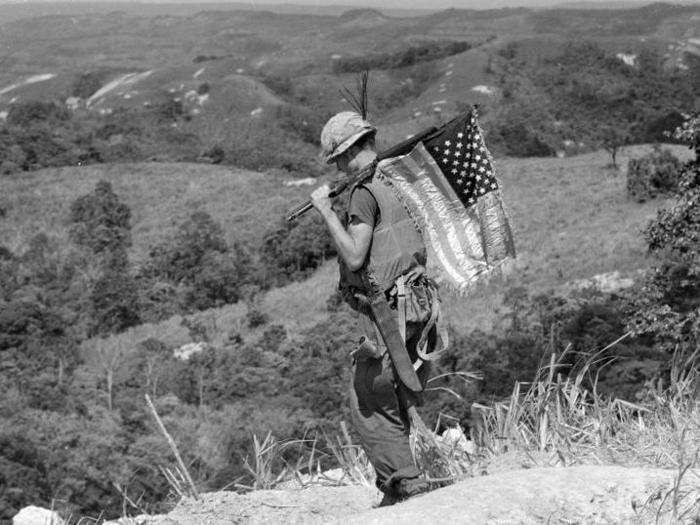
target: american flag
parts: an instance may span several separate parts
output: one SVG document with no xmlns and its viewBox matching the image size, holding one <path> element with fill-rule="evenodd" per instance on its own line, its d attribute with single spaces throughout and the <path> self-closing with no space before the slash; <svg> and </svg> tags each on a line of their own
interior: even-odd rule
<svg viewBox="0 0 700 525">
<path fill-rule="evenodd" d="M 438 135 L 423 143 L 426 148 L 441 169 L 443 174 L 466 207 L 475 204 L 478 198 L 487 193 L 498 189 L 498 184 L 493 172 L 490 160 L 480 131 L 478 127 L 474 113 L 471 112 L 465 116 L 459 117 L 444 126 Z"/>
<path fill-rule="evenodd" d="M 515 250 L 508 218 L 503 205 L 499 184 L 494 172 L 492 161 L 477 120 L 476 108 L 448 122 L 422 143 L 418 144 L 409 154 L 381 161 L 378 167 L 378 176 L 392 187 L 421 232 L 429 253 L 429 272 L 458 291 L 468 291 L 471 285 L 506 261 L 515 257 Z"/>
</svg>

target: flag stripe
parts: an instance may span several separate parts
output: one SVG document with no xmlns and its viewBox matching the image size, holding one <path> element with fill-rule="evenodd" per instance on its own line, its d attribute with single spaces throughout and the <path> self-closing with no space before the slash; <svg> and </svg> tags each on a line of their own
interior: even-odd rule
<svg viewBox="0 0 700 525">
<path fill-rule="evenodd" d="M 408 155 L 380 163 L 379 170 L 400 193 L 411 211 L 411 215 L 417 219 L 426 236 L 426 244 L 433 252 L 457 288 L 461 288 L 469 284 L 473 277 L 488 268 L 481 256 L 481 250 L 477 250 L 478 258 L 464 249 L 481 244 L 471 222 L 466 228 L 460 227 L 461 221 L 455 221 L 455 202 L 443 193 L 447 186 L 440 177 L 433 176 L 440 171 L 420 143 L 413 151 Z M 467 221 L 466 211 L 458 200 L 458 210 L 464 211 L 464 221 Z M 423 162 L 416 162 L 416 158 Z"/>
<path fill-rule="evenodd" d="M 424 144 L 420 143 L 408 154 L 379 162 L 377 175 L 390 185 L 420 229 L 429 254 L 428 270 L 435 270 L 435 277 L 446 281 L 459 291 L 467 291 L 473 283 L 505 259 L 515 255 L 511 231 L 503 205 L 498 183 L 492 168 L 491 159 L 476 119 L 475 110 L 457 118 L 447 124 Z"/>
</svg>

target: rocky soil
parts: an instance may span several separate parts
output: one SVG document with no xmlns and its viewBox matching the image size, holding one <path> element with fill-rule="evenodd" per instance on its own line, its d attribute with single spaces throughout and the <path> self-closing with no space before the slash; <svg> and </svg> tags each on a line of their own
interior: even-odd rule
<svg viewBox="0 0 700 525">
<path fill-rule="evenodd" d="M 671 515 L 672 487 L 678 471 L 659 469 L 629 468 L 613 466 L 576 466 L 565 468 L 538 468 L 510 471 L 468 479 L 390 507 L 376 508 L 380 494 L 373 488 L 361 486 L 317 487 L 294 490 L 274 490 L 258 491 L 242 495 L 231 492 L 204 493 L 198 500 L 185 499 L 168 515 L 149 517 L 138 522 L 156 525 L 200 525 L 295 523 L 342 523 L 346 525 L 460 523 L 654 523 L 658 507 L 665 501 L 660 523 L 694 522 L 698 510 L 680 519 Z M 681 511 L 690 502 L 700 497 L 700 472 L 692 471 L 683 476 L 683 483 L 675 495 L 680 497 L 677 507 Z"/>
</svg>

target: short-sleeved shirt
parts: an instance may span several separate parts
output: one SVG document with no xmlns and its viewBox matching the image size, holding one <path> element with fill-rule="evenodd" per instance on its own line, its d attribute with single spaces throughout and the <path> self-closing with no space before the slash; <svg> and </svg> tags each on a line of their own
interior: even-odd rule
<svg viewBox="0 0 700 525">
<path fill-rule="evenodd" d="M 377 201 L 370 191 L 365 186 L 358 186 L 352 193 L 348 207 L 348 214 L 350 222 L 358 221 L 367 224 L 373 228 L 380 223 L 381 218 Z"/>
</svg>

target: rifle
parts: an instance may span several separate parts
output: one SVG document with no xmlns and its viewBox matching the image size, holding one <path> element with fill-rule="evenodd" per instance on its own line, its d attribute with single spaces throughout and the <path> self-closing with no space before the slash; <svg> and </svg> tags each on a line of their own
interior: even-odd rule
<svg viewBox="0 0 700 525">
<path fill-rule="evenodd" d="M 427 139 L 439 129 L 433 126 L 394 146 L 379 153 L 374 163 L 363 169 L 356 174 L 345 177 L 335 183 L 330 190 L 329 196 L 334 197 L 357 184 L 371 177 L 374 173 L 377 163 L 382 160 L 407 153 L 418 143 Z M 296 207 L 287 215 L 286 219 L 289 223 L 313 207 L 312 203 L 310 200 Z"/>
</svg>

